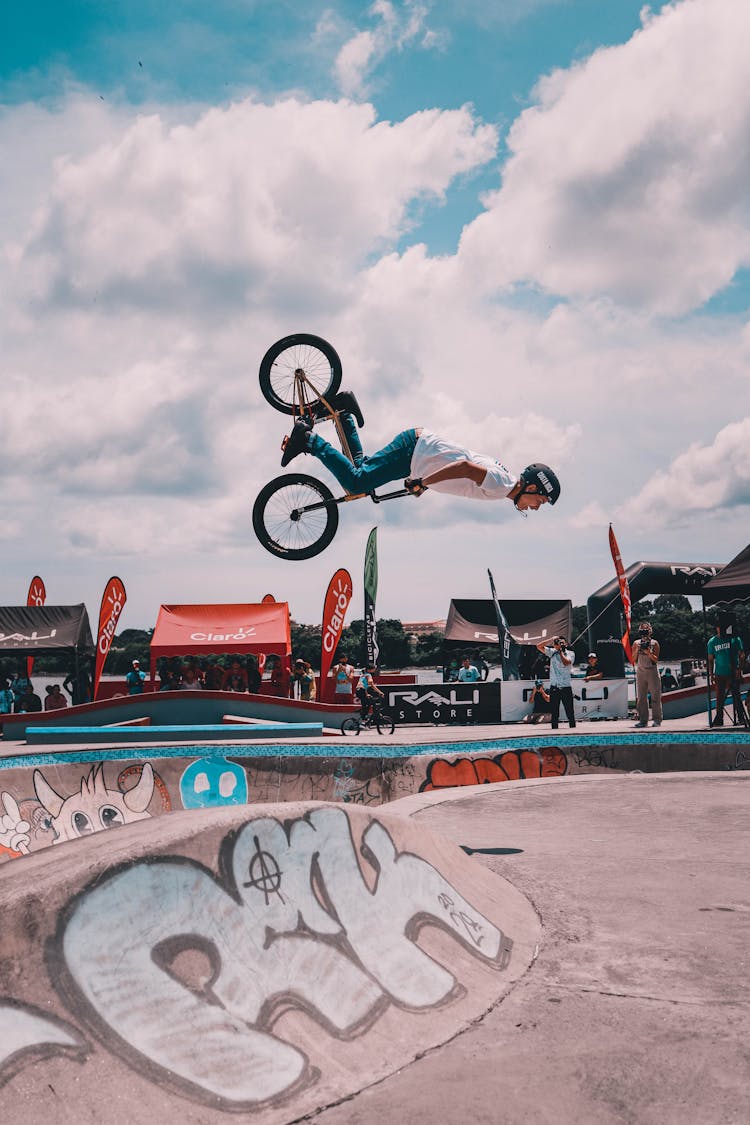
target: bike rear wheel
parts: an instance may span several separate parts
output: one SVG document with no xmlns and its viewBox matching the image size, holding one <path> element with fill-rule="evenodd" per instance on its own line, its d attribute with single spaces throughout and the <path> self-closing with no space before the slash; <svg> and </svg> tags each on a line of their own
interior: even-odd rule
<svg viewBox="0 0 750 1125">
<path fill-rule="evenodd" d="M 262 489 L 255 500 L 252 517 L 255 534 L 264 548 L 277 557 L 289 560 L 302 560 L 311 558 L 322 552 L 332 541 L 337 531 L 339 516 L 333 493 L 320 481 L 304 474 L 289 474 L 274 479 Z M 311 505 L 317 506 L 313 512 L 301 510 Z"/>
<path fill-rule="evenodd" d="M 361 727 L 360 722 L 357 718 L 349 717 L 342 722 L 341 730 L 343 734 L 350 736 L 359 735 Z"/>
<path fill-rule="evenodd" d="M 301 404 L 297 399 L 295 374 L 296 370 L 302 370 L 312 387 L 305 386 L 306 402 L 314 400 L 315 396 L 330 399 L 340 388 L 342 376 L 341 360 L 332 345 L 316 335 L 300 333 L 285 337 L 271 346 L 261 361 L 259 377 L 262 394 L 270 405 L 281 412 L 292 415 L 299 412 Z"/>
<path fill-rule="evenodd" d="M 379 712 L 376 718 L 376 725 L 379 734 L 385 734 L 389 735 L 393 734 L 395 727 L 394 721 L 391 715 L 386 712 Z"/>
</svg>

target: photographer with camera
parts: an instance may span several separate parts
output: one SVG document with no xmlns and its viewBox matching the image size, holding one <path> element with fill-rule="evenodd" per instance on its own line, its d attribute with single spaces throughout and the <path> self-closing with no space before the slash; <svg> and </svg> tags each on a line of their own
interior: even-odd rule
<svg viewBox="0 0 750 1125">
<path fill-rule="evenodd" d="M 574 660 L 574 652 L 568 648 L 566 638 L 556 636 L 550 646 L 542 642 L 536 646 L 539 651 L 550 658 L 550 692 L 549 690 L 552 729 L 557 729 L 559 722 L 559 710 L 562 702 L 571 729 L 576 726 L 571 679 L 571 672 Z"/>
<path fill-rule="evenodd" d="M 658 665 L 660 645 L 653 637 L 651 624 L 644 622 L 639 626 L 639 634 L 632 646 L 633 663 L 636 675 L 636 701 L 638 717 L 635 727 L 644 727 L 648 726 L 649 704 L 649 693 L 651 698 L 653 726 L 658 728 L 662 722 L 662 691 Z"/>
</svg>

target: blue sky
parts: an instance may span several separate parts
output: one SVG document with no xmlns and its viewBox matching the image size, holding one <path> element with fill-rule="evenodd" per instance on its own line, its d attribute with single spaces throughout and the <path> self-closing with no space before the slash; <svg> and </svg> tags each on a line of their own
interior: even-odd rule
<svg viewBox="0 0 750 1125">
<path fill-rule="evenodd" d="M 374 27 L 378 22 L 369 5 L 219 0 L 211 4 L 188 0 L 152 3 L 147 0 L 45 0 L 37 5 L 6 3 L 0 23 L 0 101 L 55 101 L 73 84 L 83 85 L 110 101 L 141 106 L 157 102 L 219 104 L 251 92 L 265 98 L 298 88 L 313 98 L 338 95 L 331 71 L 336 50 L 353 27 Z M 429 7 L 428 23 L 440 37 L 436 46 L 390 52 L 373 74 L 371 99 L 382 119 L 399 119 L 419 109 L 436 106 L 457 108 L 471 102 L 481 119 L 498 125 L 501 145 L 508 126 L 528 100 L 539 75 L 585 56 L 593 47 L 625 41 L 639 25 L 640 0 L 520 0 L 467 4 L 444 0 Z M 452 186 L 448 198 L 438 206 L 419 207 L 420 235 L 436 254 L 454 249 L 462 227 L 477 211 L 477 191 L 497 185 L 498 167 L 493 165 Z M 332 25 L 330 34 L 314 36 L 326 12 Z"/>
<path fill-rule="evenodd" d="M 4 208 L 0 220 L 0 324 L 10 401 L 0 459 L 8 563 L 0 577 L 0 600 L 22 600 L 32 572 L 43 574 L 51 600 L 94 602 L 110 573 L 120 573 L 130 592 L 130 624 L 149 624 L 161 600 L 188 601 L 253 599 L 271 588 L 288 597 L 299 620 L 314 620 L 332 567 L 347 564 L 357 574 L 368 527 L 381 523 L 382 612 L 409 619 L 441 617 L 451 597 L 482 593 L 488 564 L 508 597 L 545 590 L 581 601 L 611 576 L 605 529 L 614 520 L 626 565 L 638 558 L 723 561 L 744 546 L 750 500 L 750 155 L 745 53 L 750 7 L 744 0 L 682 0 L 644 10 L 640 0 L 378 0 L 374 3 L 79 2 L 4 4 L 0 13 L 0 155 L 4 169 Z M 248 531 L 248 505 L 277 467 L 284 420 L 270 415 L 256 390 L 257 363 L 275 337 L 310 330 L 333 340 L 344 360 L 345 377 L 367 401 L 366 444 L 385 442 L 403 425 L 423 424 L 518 468 L 532 459 L 553 462 L 564 482 L 562 503 L 533 520 L 431 496 L 410 507 L 347 510 L 333 549 L 305 566 L 280 568 Z M 429 558 L 428 579 L 403 591 Z"/>
</svg>

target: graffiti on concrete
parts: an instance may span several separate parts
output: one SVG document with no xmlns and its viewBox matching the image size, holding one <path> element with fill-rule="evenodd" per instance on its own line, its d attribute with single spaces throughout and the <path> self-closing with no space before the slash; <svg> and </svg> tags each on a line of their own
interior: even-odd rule
<svg viewBox="0 0 750 1125">
<path fill-rule="evenodd" d="M 4 997 L 0 1002 L 0 1087 L 4 1084 L 25 1065 L 31 1060 L 50 1056 L 61 1052 L 82 1060 L 86 1057 L 87 1049 L 75 1028 L 58 1019 L 27 1005 Z"/>
<path fill-rule="evenodd" d="M 209 757 L 192 762 L 180 777 L 180 795 L 184 809 L 191 809 L 226 806 L 248 803 L 248 783 L 245 771 L 242 767 L 222 757 Z"/>
<path fill-rule="evenodd" d="M 117 827 L 123 824 L 149 818 L 151 814 L 146 811 L 154 792 L 154 776 L 150 763 L 144 764 L 139 780 L 132 788 L 124 792 L 107 788 L 104 778 L 103 766 L 100 762 L 81 780 L 80 791 L 64 798 L 53 789 L 38 769 L 34 773 L 34 787 L 38 800 L 50 816 L 50 826 L 54 834 L 53 844 Z"/>
<path fill-rule="evenodd" d="M 156 790 L 160 795 L 162 808 L 171 807 L 166 788 L 148 763 L 132 767 L 120 775 L 123 780 L 135 777 L 135 783 L 128 787 L 108 788 L 105 782 L 103 764 L 99 763 L 81 778 L 79 790 L 66 797 L 58 793 L 38 769 L 33 772 L 34 798 L 18 799 L 6 791 L 0 793 L 0 859 L 13 859 L 44 847 L 151 817 L 147 809 Z"/>
<path fill-rule="evenodd" d="M 427 861 L 409 852 L 398 852 L 385 825 L 373 819 L 362 836 L 360 860 L 345 811 L 324 807 L 285 825 L 273 818 L 256 818 L 225 838 L 219 851 L 219 876 L 187 857 L 152 857 L 135 861 L 96 879 L 66 906 L 47 954 L 49 972 L 70 1010 L 77 1012 L 92 1034 L 141 1072 L 204 1103 L 233 1110 L 248 1109 L 289 1096 L 316 1079 L 317 1073 L 304 1051 L 275 1032 L 274 1021 L 286 1011 L 301 1009 L 328 1033 L 344 1040 L 364 1033 L 391 1003 L 413 1012 L 441 1006 L 465 994 L 454 972 L 415 944 L 422 926 L 436 926 L 493 969 L 507 966 L 513 942 L 479 912 Z"/>
<path fill-rule="evenodd" d="M 509 750 L 491 757 L 466 757 L 450 760 L 440 758 L 434 759 L 428 764 L 425 780 L 420 787 L 420 793 L 456 786 L 468 786 L 534 778 L 563 776 L 567 770 L 567 759 L 565 753 L 557 747 L 551 746 L 538 750 Z"/>
</svg>

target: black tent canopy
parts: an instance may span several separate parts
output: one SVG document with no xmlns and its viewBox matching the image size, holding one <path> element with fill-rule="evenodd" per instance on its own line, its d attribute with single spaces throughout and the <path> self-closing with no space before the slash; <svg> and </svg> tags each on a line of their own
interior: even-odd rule
<svg viewBox="0 0 750 1125">
<path fill-rule="evenodd" d="M 703 586 L 702 593 L 704 605 L 709 606 L 725 602 L 741 601 L 750 599 L 750 544 L 749 544 L 714 577 Z"/>
<path fill-rule="evenodd" d="M 500 605 L 507 621 L 512 639 L 519 645 L 535 645 L 559 635 L 570 639 L 572 628 L 572 602 L 568 599 L 500 599 Z M 489 644 L 498 644 L 497 619 L 493 599 L 452 599 L 450 605 L 446 622 L 445 635 L 446 642 L 460 642 L 478 647 Z"/>
<path fill-rule="evenodd" d="M 95 649 L 86 608 L 83 604 L 67 606 L 22 606 L 0 607 L 0 658 L 7 657 L 37 656 L 63 652 L 70 653 L 77 661 L 82 657 L 93 657 Z"/>
</svg>

